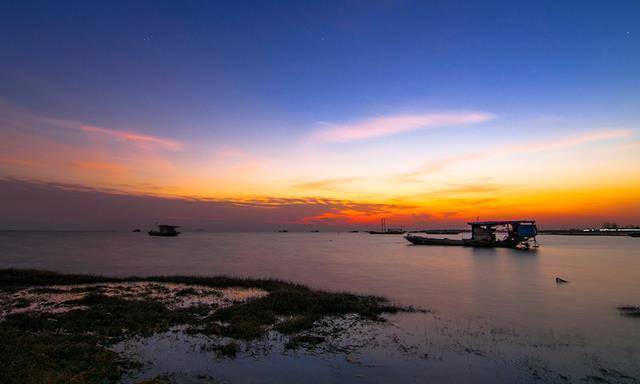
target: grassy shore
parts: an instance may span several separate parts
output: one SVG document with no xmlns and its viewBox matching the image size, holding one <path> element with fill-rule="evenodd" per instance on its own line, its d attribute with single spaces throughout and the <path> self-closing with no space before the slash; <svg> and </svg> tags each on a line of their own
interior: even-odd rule
<svg viewBox="0 0 640 384">
<path fill-rule="evenodd" d="M 67 275 L 44 271 L 7 269 L 0 271 L 0 305 L 4 315 L 0 322 L 0 383 L 57 383 L 116 382 L 127 372 L 139 368 L 140 362 L 123 357 L 108 348 L 114 343 L 138 336 L 148 336 L 180 326 L 188 333 L 206 336 L 230 338 L 230 342 L 213 348 L 219 357 L 233 357 L 238 351 L 240 341 L 262 339 L 270 330 L 288 336 L 287 348 L 297 348 L 301 345 L 323 343 L 323 338 L 303 334 L 319 320 L 328 317 L 355 315 L 364 320 L 384 321 L 383 314 L 412 310 L 392 305 L 382 297 L 320 291 L 300 285 L 276 280 L 211 277 L 164 276 L 117 278 L 88 275 Z M 33 303 L 41 297 L 61 297 L 68 298 L 49 307 L 38 307 Z M 229 288 L 244 293 L 244 299 L 218 299 L 229 293 Z"/>
</svg>

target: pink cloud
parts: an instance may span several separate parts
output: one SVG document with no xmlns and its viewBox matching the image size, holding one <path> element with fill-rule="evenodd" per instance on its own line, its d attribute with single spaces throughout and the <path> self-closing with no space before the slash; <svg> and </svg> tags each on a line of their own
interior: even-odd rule
<svg viewBox="0 0 640 384">
<path fill-rule="evenodd" d="M 182 144 L 180 142 L 155 136 L 147 135 L 133 132 L 111 129 L 88 125 L 82 125 L 78 128 L 82 131 L 106 136 L 120 140 L 132 142 L 140 144 L 158 146 L 165 149 L 174 150 L 178 150 L 182 148 Z"/>
<path fill-rule="evenodd" d="M 452 113 L 441 113 L 406 115 L 397 115 L 377 117 L 343 124 L 322 124 L 326 126 L 312 133 L 311 137 L 312 141 L 319 142 L 347 142 L 391 135 L 406 132 L 428 129 L 445 126 L 476 124 L 492 120 L 496 117 L 492 114 L 484 112 L 457 112 Z"/>
</svg>

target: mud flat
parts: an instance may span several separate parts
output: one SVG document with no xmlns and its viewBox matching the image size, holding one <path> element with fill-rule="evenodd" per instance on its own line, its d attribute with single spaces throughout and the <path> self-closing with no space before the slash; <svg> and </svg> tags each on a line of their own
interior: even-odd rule
<svg viewBox="0 0 640 384">
<path fill-rule="evenodd" d="M 381 297 L 315 290 L 304 286 L 276 280 L 211 277 L 159 276 L 152 277 L 112 278 L 84 275 L 66 275 L 40 271 L 11 269 L 0 272 L 0 383 L 187 383 L 294 382 L 321 383 L 329 381 L 350 383 L 419 382 L 565 383 L 578 382 L 639 383 L 640 370 L 634 350 L 607 349 L 574 332 L 545 331 L 539 332 L 514 328 L 491 319 L 451 317 L 444 313 L 395 305 Z M 628 326 L 637 328 L 636 307 L 629 305 L 618 308 Z"/>
<path fill-rule="evenodd" d="M 391 305 L 385 298 L 314 290 L 304 286 L 280 281 L 215 277 L 158 276 L 142 278 L 136 277 L 120 279 L 85 275 L 66 275 L 43 271 L 10 269 L 0 271 L 0 362 L 3 368 L 0 378 L 2 383 L 99 382 L 116 382 L 143 369 L 145 365 L 134 356 L 117 350 L 117 345 L 168 333 L 178 333 L 194 338 L 207 340 L 206 348 L 219 357 L 235 357 L 242 350 L 258 350 L 255 340 L 263 340 L 270 334 L 280 334 L 288 349 L 323 344 L 329 335 L 309 335 L 309 331 L 328 319 L 349 318 L 353 325 L 363 321 L 384 323 L 383 314 L 414 310 Z M 328 333 L 340 332 L 339 328 L 333 327 Z M 166 380 L 161 376 L 153 380 Z"/>
</svg>

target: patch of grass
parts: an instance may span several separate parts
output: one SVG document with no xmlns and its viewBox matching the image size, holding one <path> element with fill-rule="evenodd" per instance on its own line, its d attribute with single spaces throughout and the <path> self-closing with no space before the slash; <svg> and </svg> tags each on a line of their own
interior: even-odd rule
<svg viewBox="0 0 640 384">
<path fill-rule="evenodd" d="M 296 348 L 301 345 L 309 346 L 324 342 L 323 337 L 298 334 L 312 328 L 315 321 L 324 317 L 355 314 L 364 319 L 384 321 L 382 314 L 408 310 L 391 305 L 382 297 L 329 292 L 312 290 L 304 286 L 276 280 L 210 277 L 158 276 L 146 278 L 112 278 L 88 275 L 65 275 L 44 271 L 8 269 L 0 271 L 0 290 L 11 292 L 28 288 L 46 293 L 49 285 L 69 285 L 149 281 L 157 283 L 177 283 L 218 288 L 238 287 L 267 290 L 268 295 L 211 312 L 212 306 L 202 306 L 172 309 L 160 301 L 150 298 L 146 291 L 131 299 L 102 295 L 101 287 L 73 288 L 88 294 L 81 299 L 70 301 L 63 304 L 83 306 L 87 309 L 56 313 L 23 313 L 10 315 L 0 322 L 0 383 L 82 383 L 87 382 L 108 383 L 117 381 L 125 371 L 133 367 L 132 363 L 103 347 L 118 341 L 135 336 L 150 336 L 156 333 L 168 331 L 173 326 L 186 325 L 189 333 L 210 334 L 245 340 L 260 339 L 272 328 L 291 336 L 287 348 Z M 235 356 L 241 347 L 233 341 L 215 350 L 221 357 Z M 195 288 L 184 288 L 177 295 L 200 294 Z M 161 291 L 153 286 L 154 293 Z M 216 294 L 206 291 L 203 295 Z"/>
<path fill-rule="evenodd" d="M 64 285 L 77 284 L 82 284 L 123 281 L 122 279 L 110 278 L 92 275 L 60 274 L 55 272 L 26 269 L 4 269 L 0 271 L 0 289 L 9 290 L 23 289 L 32 286 Z"/>
<path fill-rule="evenodd" d="M 65 291 L 63 290 L 58 288 L 42 287 L 37 287 L 39 288 L 34 288 L 30 290 L 29 289 L 29 293 L 34 294 L 55 294 L 62 293 Z"/>
<path fill-rule="evenodd" d="M 103 287 L 99 285 L 91 285 L 93 286 L 79 287 L 75 287 L 70 289 L 69 292 L 74 293 L 81 293 L 98 292 L 103 290 Z"/>
<path fill-rule="evenodd" d="M 286 349 L 296 349 L 301 346 L 312 347 L 319 344 L 323 343 L 326 339 L 324 337 L 312 335 L 299 335 L 289 339 L 285 346 Z"/>
<path fill-rule="evenodd" d="M 44 333 L 30 333 L 11 328 L 4 325 L 0 329 L 0 377 L 0 382 L 8 384 L 38 383 L 105 383 L 117 381 L 123 373 L 130 369 L 138 367 L 138 365 L 123 358 L 118 354 L 98 345 L 97 341 L 92 337 L 84 335 L 68 335 Z"/>
<path fill-rule="evenodd" d="M 303 331 L 312 328 L 314 324 L 319 318 L 315 316 L 297 316 L 279 323 L 275 327 L 276 330 L 281 333 L 287 335 L 295 334 Z"/>
<path fill-rule="evenodd" d="M 32 301 L 29 300 L 24 298 L 21 298 L 19 299 L 13 303 L 13 307 L 16 308 L 25 308 L 30 306 L 32 302 Z"/>
<path fill-rule="evenodd" d="M 249 340 L 264 336 L 267 327 L 275 325 L 279 316 L 293 317 L 297 320 L 289 320 L 276 327 L 287 334 L 296 333 L 312 328 L 315 320 L 327 316 L 340 316 L 348 314 L 357 314 L 362 318 L 383 322 L 382 313 L 394 313 L 404 308 L 389 305 L 384 298 L 373 296 L 362 296 L 346 293 L 336 293 L 321 291 L 314 291 L 296 286 L 291 286 L 272 291 L 269 295 L 237 305 L 221 309 L 209 316 L 207 320 L 236 326 L 212 328 L 219 335 L 233 337 L 237 337 Z"/>
<path fill-rule="evenodd" d="M 226 344 L 216 345 L 209 349 L 216 352 L 217 357 L 221 358 L 226 357 L 235 358 L 240 351 L 240 345 L 236 341 L 232 341 Z"/>
<path fill-rule="evenodd" d="M 193 288 L 187 288 L 183 289 L 179 290 L 181 291 L 176 292 L 176 296 L 193 296 L 198 294 L 199 292 L 199 291 Z"/>
</svg>

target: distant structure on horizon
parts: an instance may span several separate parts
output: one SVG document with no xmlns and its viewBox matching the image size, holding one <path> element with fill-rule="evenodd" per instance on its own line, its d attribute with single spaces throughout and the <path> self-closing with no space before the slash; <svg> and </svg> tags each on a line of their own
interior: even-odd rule
<svg viewBox="0 0 640 384">
<path fill-rule="evenodd" d="M 368 231 L 369 234 L 394 234 L 396 235 L 405 233 L 404 226 L 403 228 L 402 224 L 400 228 L 391 228 L 387 227 L 386 220 L 386 218 L 382 218 L 380 222 L 381 227 L 379 231 Z"/>
</svg>

